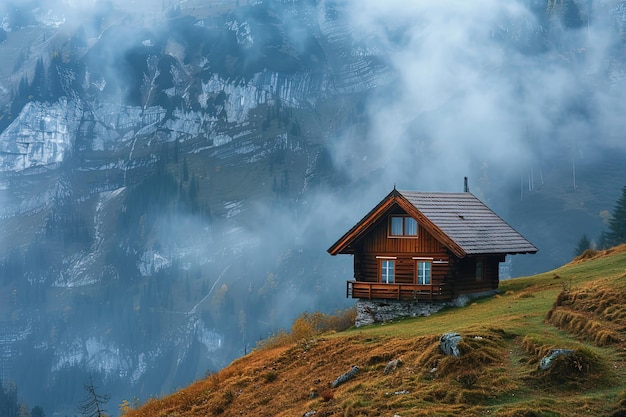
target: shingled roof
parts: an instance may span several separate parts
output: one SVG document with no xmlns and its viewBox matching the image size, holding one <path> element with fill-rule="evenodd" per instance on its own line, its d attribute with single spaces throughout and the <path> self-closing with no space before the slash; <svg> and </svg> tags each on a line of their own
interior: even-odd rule
<svg viewBox="0 0 626 417">
<path fill-rule="evenodd" d="M 470 255 L 535 253 L 538 249 L 470 192 L 458 193 L 437 193 L 394 190 L 386 197 L 358 223 L 332 246 L 328 250 L 332 255 L 351 252 L 351 244 L 359 238 L 366 230 L 392 207 L 398 205 L 414 218 L 435 237 L 459 257 Z"/>
</svg>

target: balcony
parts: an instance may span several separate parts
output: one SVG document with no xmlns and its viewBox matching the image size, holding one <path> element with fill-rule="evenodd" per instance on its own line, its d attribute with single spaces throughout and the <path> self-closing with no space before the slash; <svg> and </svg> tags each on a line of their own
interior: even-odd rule
<svg viewBox="0 0 626 417">
<path fill-rule="evenodd" d="M 409 284 L 390 284 L 356 281 L 347 281 L 346 296 L 349 298 L 374 299 L 382 299 L 432 301 L 451 300 L 452 294 L 450 287 L 444 284 L 427 285 Z"/>
</svg>

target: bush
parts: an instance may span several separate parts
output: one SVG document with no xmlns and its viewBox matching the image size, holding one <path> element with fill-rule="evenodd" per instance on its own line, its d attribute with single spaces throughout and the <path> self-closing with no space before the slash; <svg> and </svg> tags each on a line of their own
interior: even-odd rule
<svg viewBox="0 0 626 417">
<path fill-rule="evenodd" d="M 476 374 L 472 372 L 466 372 L 457 378 L 463 387 L 467 389 L 471 389 L 476 383 L 478 378 Z"/>
<path fill-rule="evenodd" d="M 334 315 L 330 315 L 319 312 L 309 313 L 307 312 L 303 313 L 293 322 L 290 334 L 282 330 L 267 339 L 257 343 L 257 348 L 264 349 L 273 348 L 308 339 L 320 334 L 331 331 L 339 332 L 346 330 L 354 325 L 356 314 L 356 307 L 344 310 L 338 310 Z"/>
<path fill-rule="evenodd" d="M 264 377 L 265 381 L 268 383 L 274 382 L 277 378 L 278 377 L 278 373 L 275 371 L 269 371 Z"/>
<path fill-rule="evenodd" d="M 326 390 L 322 392 L 321 392 L 320 396 L 324 402 L 328 402 L 334 398 L 334 394 L 332 390 Z"/>
</svg>

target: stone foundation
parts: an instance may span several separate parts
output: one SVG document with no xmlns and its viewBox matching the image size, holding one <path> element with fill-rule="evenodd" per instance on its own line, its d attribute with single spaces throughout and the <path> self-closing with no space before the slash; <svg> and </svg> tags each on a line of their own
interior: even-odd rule
<svg viewBox="0 0 626 417">
<path fill-rule="evenodd" d="M 359 299 L 356 304 L 357 314 L 355 322 L 356 327 L 377 323 L 382 323 L 405 317 L 428 316 L 441 310 L 442 308 L 451 306 L 458 307 L 462 307 L 468 304 L 474 299 L 493 295 L 498 291 L 494 290 L 480 293 L 468 294 L 461 295 L 457 298 L 447 302 L 425 301 L 408 301 L 377 299 Z"/>
<path fill-rule="evenodd" d="M 398 318 L 405 317 L 428 316 L 452 304 L 445 302 L 422 302 L 410 301 L 388 300 L 375 300 L 359 299 L 356 304 L 357 312 L 355 323 L 356 327 L 370 324 L 387 322 Z"/>
</svg>

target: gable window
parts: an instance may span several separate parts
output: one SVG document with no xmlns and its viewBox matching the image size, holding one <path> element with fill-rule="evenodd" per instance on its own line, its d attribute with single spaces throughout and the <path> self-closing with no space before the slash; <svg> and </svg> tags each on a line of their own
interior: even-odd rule
<svg viewBox="0 0 626 417">
<path fill-rule="evenodd" d="M 380 264 L 380 282 L 388 284 L 394 283 L 395 279 L 395 259 L 380 259 L 379 266 Z"/>
<path fill-rule="evenodd" d="M 431 285 L 431 261 L 417 261 L 417 283 L 420 285 Z"/>
<path fill-rule="evenodd" d="M 417 222 L 414 218 L 406 216 L 391 216 L 389 223 L 389 236 L 410 236 L 414 237 L 417 236 Z"/>
</svg>

